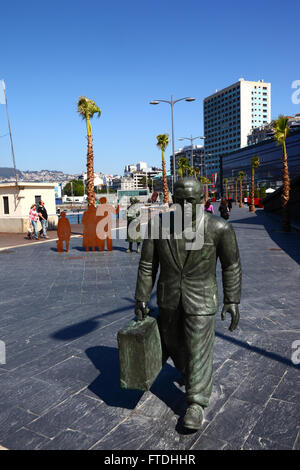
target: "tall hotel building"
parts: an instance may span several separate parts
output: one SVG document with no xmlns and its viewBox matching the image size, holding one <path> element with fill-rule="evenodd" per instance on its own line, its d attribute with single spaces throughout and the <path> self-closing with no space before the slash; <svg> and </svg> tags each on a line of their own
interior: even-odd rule
<svg viewBox="0 0 300 470">
<path fill-rule="evenodd" d="M 205 145 L 205 172 L 208 177 L 217 173 L 220 179 L 220 157 L 229 153 L 236 149 L 247 146 L 247 137 L 251 130 L 271 122 L 271 83 L 266 83 L 262 80 L 256 81 L 247 81 L 240 77 L 238 82 L 219 91 L 204 99 L 204 125 Z"/>
</svg>

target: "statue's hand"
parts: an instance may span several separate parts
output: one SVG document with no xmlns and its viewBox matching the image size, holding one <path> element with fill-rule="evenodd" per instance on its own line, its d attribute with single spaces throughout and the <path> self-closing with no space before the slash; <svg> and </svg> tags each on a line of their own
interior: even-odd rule
<svg viewBox="0 0 300 470">
<path fill-rule="evenodd" d="M 147 306 L 146 302 L 138 301 L 136 301 L 135 312 L 138 321 L 140 321 L 144 319 L 149 314 L 150 310 Z"/>
<path fill-rule="evenodd" d="M 229 331 L 233 331 L 237 328 L 239 321 L 240 317 L 238 304 L 224 304 L 221 314 L 221 319 L 224 321 L 226 317 L 226 313 L 230 313 L 231 317 L 231 323 L 229 327 Z"/>
</svg>

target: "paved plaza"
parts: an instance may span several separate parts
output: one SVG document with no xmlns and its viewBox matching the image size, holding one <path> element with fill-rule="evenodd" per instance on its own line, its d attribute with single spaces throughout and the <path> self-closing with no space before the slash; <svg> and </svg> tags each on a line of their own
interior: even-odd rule
<svg viewBox="0 0 300 470">
<path fill-rule="evenodd" d="M 214 361 L 214 383 L 210 406 L 206 409 L 203 427 L 195 434 L 182 429 L 180 417 L 185 411 L 184 386 L 180 385 L 179 375 L 171 361 L 166 364 L 149 392 L 120 390 L 117 333 L 134 315 L 134 295 L 139 255 L 126 253 L 127 243 L 123 240 L 114 240 L 114 252 L 84 252 L 80 236 L 72 238 L 69 253 L 57 253 L 55 240 L 16 247 L 2 242 L 0 254 L 0 339 L 6 344 L 6 364 L 0 364 L 0 446 L 9 449 L 96 449 L 108 450 L 123 449 L 167 450 L 234 449 L 300 449 L 300 401 L 299 366 L 290 359 L 300 360 L 292 346 L 296 340 L 300 341 L 300 291 L 299 286 L 300 232 L 282 233 L 279 222 L 259 210 L 254 214 L 234 206 L 230 218 L 238 238 L 243 274 L 242 300 L 240 307 L 241 318 L 238 329 L 232 333 L 228 331 L 230 315 L 225 323 L 220 320 L 221 305 L 217 316 Z M 221 272 L 218 265 L 219 298 L 222 303 Z M 157 310 L 155 292 L 150 300 L 154 315 Z"/>
</svg>

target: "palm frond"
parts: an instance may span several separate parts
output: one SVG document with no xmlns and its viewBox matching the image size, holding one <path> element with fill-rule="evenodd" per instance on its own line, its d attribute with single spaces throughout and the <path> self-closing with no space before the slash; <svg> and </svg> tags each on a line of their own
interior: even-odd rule
<svg viewBox="0 0 300 470">
<path fill-rule="evenodd" d="M 169 142 L 169 138 L 168 134 L 161 134 L 156 136 L 157 140 L 157 147 L 158 147 L 164 152 L 166 147 L 168 146 Z"/>
<path fill-rule="evenodd" d="M 90 118 L 91 118 L 96 114 L 99 118 L 101 115 L 101 111 L 94 101 L 84 96 L 80 96 L 78 100 L 77 106 L 77 110 L 80 115 L 81 115 L 83 119 Z"/>
<path fill-rule="evenodd" d="M 288 124 L 288 119 L 286 116 L 280 115 L 277 120 L 273 121 L 274 139 L 277 141 L 278 145 L 282 145 L 289 134 L 290 130 Z"/>
<path fill-rule="evenodd" d="M 260 158 L 259 156 L 255 156 L 251 158 L 251 165 L 253 168 L 257 168 L 260 164 Z"/>
</svg>

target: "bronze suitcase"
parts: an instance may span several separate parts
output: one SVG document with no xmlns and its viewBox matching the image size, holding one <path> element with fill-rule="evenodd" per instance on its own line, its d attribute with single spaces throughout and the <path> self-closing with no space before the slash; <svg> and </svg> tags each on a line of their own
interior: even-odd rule
<svg viewBox="0 0 300 470">
<path fill-rule="evenodd" d="M 156 319 L 148 316 L 141 321 L 131 321 L 125 327 L 119 331 L 117 336 L 118 340 L 120 369 L 120 384 L 122 389 L 136 389 L 145 391 L 149 390 L 160 371 L 163 365 L 161 339 Z"/>
</svg>

